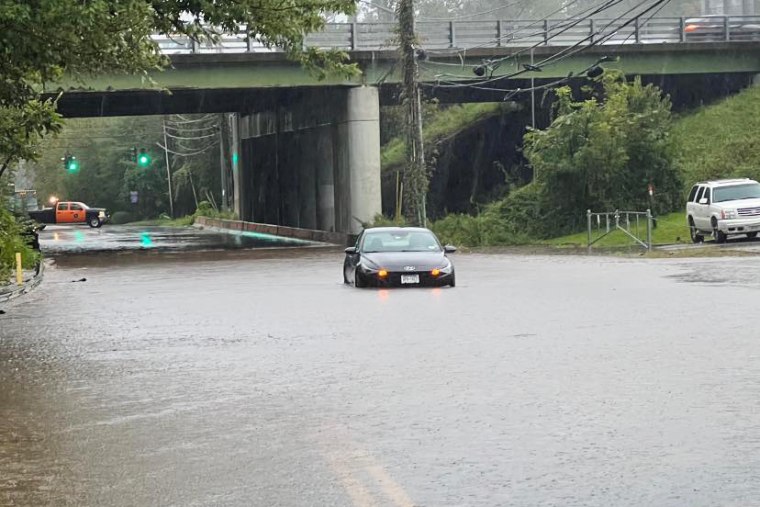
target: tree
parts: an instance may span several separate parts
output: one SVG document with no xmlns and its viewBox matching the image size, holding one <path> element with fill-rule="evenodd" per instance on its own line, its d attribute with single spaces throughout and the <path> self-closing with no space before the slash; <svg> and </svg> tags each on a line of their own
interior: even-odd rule
<svg viewBox="0 0 760 507">
<path fill-rule="evenodd" d="M 662 96 L 659 89 L 651 85 L 644 86 L 638 78 L 629 84 L 621 74 L 607 71 L 600 79 L 601 92 L 593 94 L 585 100 L 575 101 L 569 87 L 559 88 L 556 107 L 557 117 L 547 130 L 529 132 L 525 137 L 524 153 L 534 171 L 534 182 L 527 188 L 510 196 L 501 209 L 514 222 L 521 222 L 541 236 L 564 233 L 578 227 L 587 209 L 609 211 L 617 209 L 642 210 L 649 207 L 647 187 L 651 182 L 658 190 L 656 212 L 670 211 L 678 205 L 682 186 L 679 174 L 673 162 L 673 153 L 669 132 L 671 124 L 671 106 L 668 98 Z"/>
<path fill-rule="evenodd" d="M 0 142 L 0 175 L 17 160 L 35 158 L 37 153 L 31 148 L 43 134 L 60 131 L 60 119 L 55 112 L 55 100 L 40 101 L 40 92 L 66 74 L 79 78 L 105 72 L 144 73 L 164 66 L 167 61 L 150 37 L 153 32 L 188 35 L 199 40 L 216 38 L 223 32 L 234 32 L 245 25 L 252 37 L 266 45 L 282 47 L 293 57 L 321 73 L 328 71 L 351 73 L 356 69 L 346 63 L 341 53 L 314 49 L 302 51 L 303 35 L 321 28 L 326 14 L 334 12 L 352 13 L 355 0 L 311 0 L 307 3 L 297 0 L 98 0 L 52 0 L 45 2 L 32 2 L 25 0 L 0 0 L 0 43 L 4 56 L 0 61 Z"/>
</svg>

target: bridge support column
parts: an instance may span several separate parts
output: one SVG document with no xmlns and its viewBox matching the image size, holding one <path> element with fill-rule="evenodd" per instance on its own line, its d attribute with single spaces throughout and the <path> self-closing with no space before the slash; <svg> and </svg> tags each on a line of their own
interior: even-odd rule
<svg viewBox="0 0 760 507">
<path fill-rule="evenodd" d="M 336 200 L 341 201 L 340 210 L 343 217 L 336 217 L 339 224 L 339 230 L 343 232 L 357 233 L 361 231 L 362 223 L 372 222 L 375 216 L 382 212 L 381 191 L 380 128 L 379 117 L 379 100 L 377 88 L 370 87 L 349 88 L 346 99 L 345 119 L 338 126 L 337 158 L 338 162 Z M 339 205 L 336 201 L 336 214 Z"/>
<path fill-rule="evenodd" d="M 319 134 L 317 129 L 312 128 L 304 131 L 300 136 L 299 148 L 298 181 L 299 211 L 299 222 L 298 226 L 302 228 L 313 229 L 317 229 L 317 166 L 316 161 L 317 141 Z"/>
<path fill-rule="evenodd" d="M 331 125 L 316 129 L 316 137 L 314 158 L 316 166 L 317 186 L 317 225 L 320 230 L 331 231 L 336 231 L 335 214 L 335 194 L 334 167 L 335 163 L 333 146 L 334 142 L 334 129 Z"/>
<path fill-rule="evenodd" d="M 381 177 L 378 90 L 370 87 L 301 91 L 271 109 L 245 114 L 239 120 L 241 159 L 235 185 L 235 208 L 241 219 L 272 224 L 350 233 L 360 232 L 363 223 L 370 223 L 381 210 Z"/>
</svg>

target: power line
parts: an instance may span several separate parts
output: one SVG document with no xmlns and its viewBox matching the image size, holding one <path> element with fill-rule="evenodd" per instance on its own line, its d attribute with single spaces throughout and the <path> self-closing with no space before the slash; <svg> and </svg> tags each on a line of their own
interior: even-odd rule
<svg viewBox="0 0 760 507">
<path fill-rule="evenodd" d="M 561 56 L 554 55 L 550 56 L 543 60 L 532 65 L 531 68 L 524 68 L 511 74 L 501 75 L 477 82 L 480 85 L 505 79 L 510 78 L 535 70 L 540 69 L 548 65 L 561 61 L 609 40 L 617 32 L 612 32 L 586 45 L 581 44 L 597 36 L 629 12 L 646 4 L 648 0 L 644 0 L 633 8 L 609 23 L 600 31 L 595 32 L 570 48 L 567 48 L 560 51 Z M 654 4 L 642 12 L 627 21 L 618 27 L 618 30 L 625 27 L 634 22 L 644 14 L 671 0 L 657 0 Z M 427 86 L 437 86 L 449 88 L 464 88 L 472 85 L 472 83 L 454 83 L 441 85 L 441 84 L 432 85 L 428 83 L 423 83 Z M 490 62 L 498 64 L 507 59 L 512 58 L 517 55 L 512 55 Z M 533 49 L 542 44 L 540 44 L 526 49 Z M 448 75 L 451 77 L 461 78 L 461 76 Z"/>
<path fill-rule="evenodd" d="M 562 79 L 536 87 L 531 87 L 523 89 L 507 89 L 483 86 L 484 84 L 509 78 L 527 72 L 527 70 L 522 70 L 512 74 L 499 76 L 498 77 L 474 83 L 463 83 L 443 82 L 447 84 L 436 84 L 424 83 L 427 87 L 458 88 L 462 88 L 466 87 L 484 90 L 506 92 L 507 94 L 503 100 L 507 100 L 516 94 L 536 90 L 545 89 L 552 85 L 560 84 L 567 81 L 575 75 L 573 73 Z M 591 47 L 605 42 L 614 36 L 617 32 L 617 30 L 603 36 L 591 44 L 579 47 L 575 50 L 554 59 L 550 57 L 538 63 L 533 66 L 540 68 L 548 65 L 553 64 L 587 50 Z M 671 0 L 657 0 L 654 4 L 621 25 L 618 29 L 623 28 L 634 22 L 645 14 L 653 10 L 655 12 L 647 19 L 650 19 L 666 5 Z M 608 61 L 610 57 L 602 57 L 595 64 L 580 72 L 579 74 L 584 74 L 604 61 Z M 626 12 L 626 14 L 639 7 L 645 5 L 647 0 L 644 0 L 633 8 Z M 599 32 L 606 30 L 615 20 L 614 20 Z"/>
<path fill-rule="evenodd" d="M 216 132 L 207 135 L 192 137 L 177 136 L 170 134 L 167 132 L 168 137 L 173 139 L 186 141 L 206 139 L 212 137 L 218 137 L 218 133 Z"/>
<path fill-rule="evenodd" d="M 157 142 L 156 145 L 167 152 L 177 156 L 186 157 L 195 156 L 200 154 L 205 153 L 215 145 L 211 145 L 193 153 L 185 153 L 177 152 Z"/>
</svg>

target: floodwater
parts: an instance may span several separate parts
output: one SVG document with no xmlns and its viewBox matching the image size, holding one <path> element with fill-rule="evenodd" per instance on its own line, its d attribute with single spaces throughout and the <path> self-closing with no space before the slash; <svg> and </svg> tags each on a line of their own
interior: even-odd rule
<svg viewBox="0 0 760 507">
<path fill-rule="evenodd" d="M 457 289 L 358 290 L 341 284 L 341 250 L 304 250 L 113 256 L 60 256 L 38 290 L 8 306 L 0 321 L 0 505 L 116 505 L 599 506 L 755 506 L 760 498 L 760 357 L 756 319 L 760 290 L 760 259 L 667 260 L 456 254 Z"/>
<path fill-rule="evenodd" d="M 80 225 L 48 225 L 40 234 L 40 243 L 42 251 L 52 256 L 93 252 L 124 252 L 148 250 L 153 251 L 182 251 L 212 249 L 241 249 L 294 246 L 307 246 L 311 242 L 295 239 L 250 232 L 228 232 L 190 227 L 169 227 L 118 225 L 108 224 L 100 228 L 92 228 Z"/>
</svg>

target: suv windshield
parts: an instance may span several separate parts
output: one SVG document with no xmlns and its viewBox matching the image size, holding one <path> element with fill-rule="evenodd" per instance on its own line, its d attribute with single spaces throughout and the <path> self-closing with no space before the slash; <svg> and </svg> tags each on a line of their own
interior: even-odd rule
<svg viewBox="0 0 760 507">
<path fill-rule="evenodd" d="M 397 231 L 369 232 L 365 236 L 363 243 L 362 251 L 366 253 L 379 252 L 439 252 L 441 248 L 437 240 L 430 232 L 424 231 L 409 231 L 399 230 Z"/>
<path fill-rule="evenodd" d="M 722 187 L 715 188 L 713 191 L 713 202 L 722 202 L 727 201 L 760 198 L 760 184 L 756 183 Z"/>
</svg>

